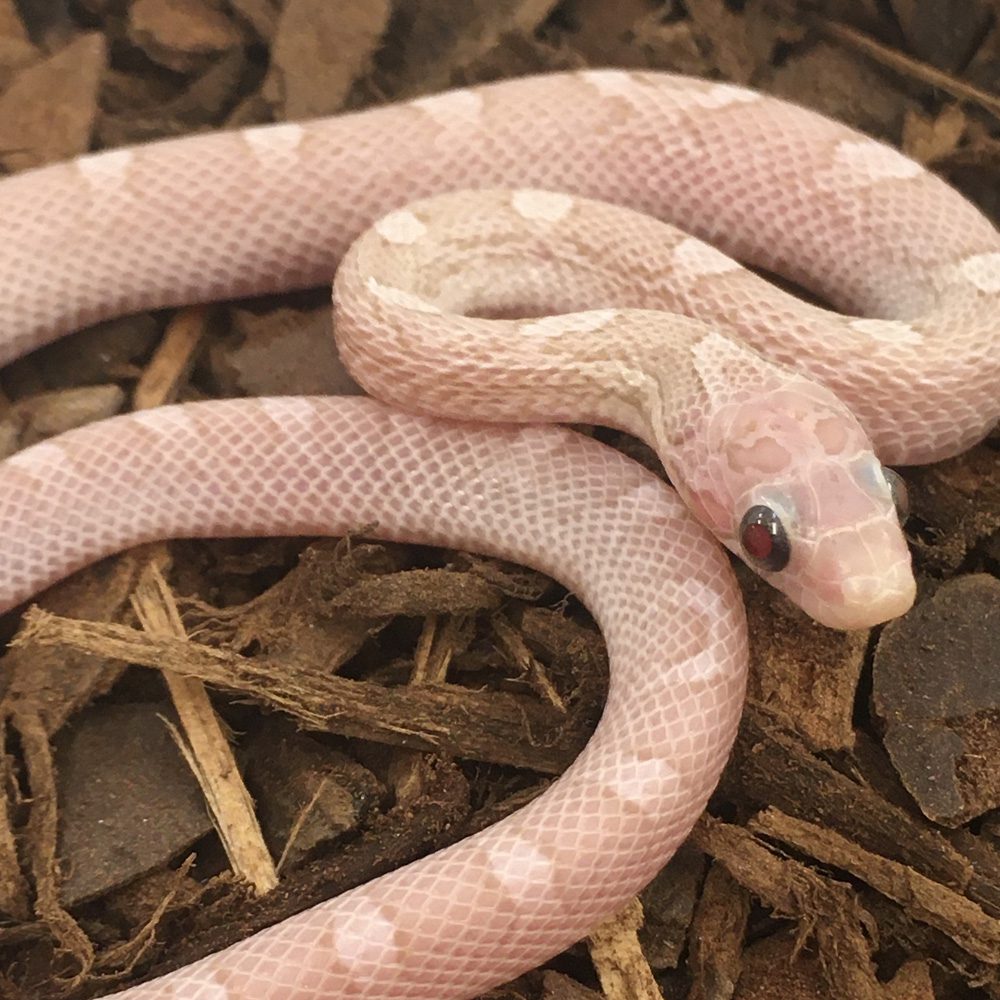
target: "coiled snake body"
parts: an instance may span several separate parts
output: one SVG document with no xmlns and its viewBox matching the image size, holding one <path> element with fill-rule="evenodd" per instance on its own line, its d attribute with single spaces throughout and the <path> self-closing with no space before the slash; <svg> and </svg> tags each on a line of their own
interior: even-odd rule
<svg viewBox="0 0 1000 1000">
<path fill-rule="evenodd" d="M 824 624 L 860 628 L 904 612 L 915 584 L 897 516 L 899 485 L 880 463 L 933 462 L 980 440 L 1000 415 L 1000 241 L 992 225 L 949 187 L 892 150 L 820 116 L 734 86 L 660 74 L 602 70 L 516 80 L 303 125 L 279 125 L 113 151 L 18 175 L 0 182 L 1 361 L 82 325 L 126 312 L 321 284 L 334 274 L 339 349 L 359 381 L 382 401 L 288 398 L 190 404 L 116 418 L 32 447 L 0 464 L 0 606 L 10 608 L 82 565 L 143 540 L 174 536 L 338 533 L 375 520 L 382 536 L 476 549 L 542 568 L 576 590 L 604 629 L 613 668 L 608 705 L 593 739 L 565 775 L 531 805 L 486 831 L 170 975 L 120 994 L 138 1000 L 306 1000 L 323 997 L 467 997 L 532 967 L 581 936 L 649 880 L 686 835 L 714 785 L 738 723 L 746 656 L 745 619 L 728 564 L 709 531 Z M 699 525 L 662 482 L 619 455 L 550 421 L 592 421 L 626 428 L 652 442 Z M 822 295 L 845 315 L 803 303 L 735 264 L 733 257 L 778 273 Z"/>
</svg>

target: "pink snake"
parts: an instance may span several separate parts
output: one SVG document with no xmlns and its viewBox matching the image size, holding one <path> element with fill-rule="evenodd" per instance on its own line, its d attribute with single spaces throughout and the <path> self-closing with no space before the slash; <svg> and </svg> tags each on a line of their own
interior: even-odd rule
<svg viewBox="0 0 1000 1000">
<path fill-rule="evenodd" d="M 592 741 L 560 780 L 527 807 L 484 832 L 301 914 L 196 964 L 116 995 L 134 1000 L 307 1000 L 345 996 L 439 1000 L 471 996 L 537 965 L 585 934 L 638 890 L 681 844 L 710 794 L 732 743 L 743 694 L 747 642 L 741 600 L 725 556 L 664 483 L 612 450 L 555 426 L 496 427 L 460 421 L 606 423 L 640 434 L 656 447 L 676 488 L 709 530 L 820 621 L 841 628 L 867 627 L 907 610 L 915 588 L 885 463 L 926 463 L 958 453 L 983 437 L 1000 415 L 1000 241 L 991 223 L 950 188 L 898 153 L 814 113 L 729 85 L 659 74 L 601 70 L 511 81 L 301 125 L 285 124 L 101 153 L 0 182 L 1 362 L 87 323 L 133 311 L 317 285 L 334 274 L 339 349 L 358 379 L 381 400 L 285 398 L 191 404 L 118 417 L 34 446 L 0 464 L 0 607 L 9 609 L 81 566 L 144 540 L 184 536 L 338 534 L 377 520 L 378 536 L 474 549 L 544 569 L 577 592 L 604 630 L 612 665 L 608 705 Z M 725 253 L 801 283 L 849 316 L 806 305 L 737 265 Z"/>
</svg>

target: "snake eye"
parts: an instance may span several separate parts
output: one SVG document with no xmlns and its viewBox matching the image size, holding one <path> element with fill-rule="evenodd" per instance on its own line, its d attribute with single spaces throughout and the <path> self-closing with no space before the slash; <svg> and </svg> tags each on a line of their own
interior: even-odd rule
<svg viewBox="0 0 1000 1000">
<path fill-rule="evenodd" d="M 888 468 L 883 468 L 883 472 L 890 489 L 893 502 L 895 506 L 898 519 L 901 525 L 906 522 L 909 512 L 909 504 L 908 491 L 904 480 L 899 474 Z"/>
<path fill-rule="evenodd" d="M 739 535 L 741 545 L 749 560 L 759 567 L 771 572 L 778 572 L 788 564 L 790 557 L 790 544 L 785 530 L 778 515 L 769 507 L 762 505 L 756 505 L 749 508 L 741 520 Z"/>
</svg>

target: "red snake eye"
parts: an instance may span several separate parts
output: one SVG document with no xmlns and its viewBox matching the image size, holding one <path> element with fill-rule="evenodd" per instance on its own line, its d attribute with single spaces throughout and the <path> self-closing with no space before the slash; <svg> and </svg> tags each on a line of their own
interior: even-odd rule
<svg viewBox="0 0 1000 1000">
<path fill-rule="evenodd" d="M 790 556 L 790 545 L 787 535 L 779 517 L 771 508 L 763 505 L 755 505 L 747 510 L 741 521 L 739 535 L 741 546 L 749 561 L 760 568 L 772 572 L 778 572 L 788 564 Z"/>
</svg>

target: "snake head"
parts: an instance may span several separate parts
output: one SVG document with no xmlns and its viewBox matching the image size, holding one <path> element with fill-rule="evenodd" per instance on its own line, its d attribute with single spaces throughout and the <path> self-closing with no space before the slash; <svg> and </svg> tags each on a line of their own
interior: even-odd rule
<svg viewBox="0 0 1000 1000">
<path fill-rule="evenodd" d="M 901 527 L 907 510 L 903 479 L 880 463 L 861 424 L 838 398 L 824 387 L 795 376 L 780 385 L 723 406 L 712 418 L 707 459 L 710 473 L 694 491 L 692 506 L 711 530 L 747 564 L 822 624 L 842 630 L 867 627 L 903 614 L 914 603 L 915 587 L 909 551 Z"/>
</svg>

